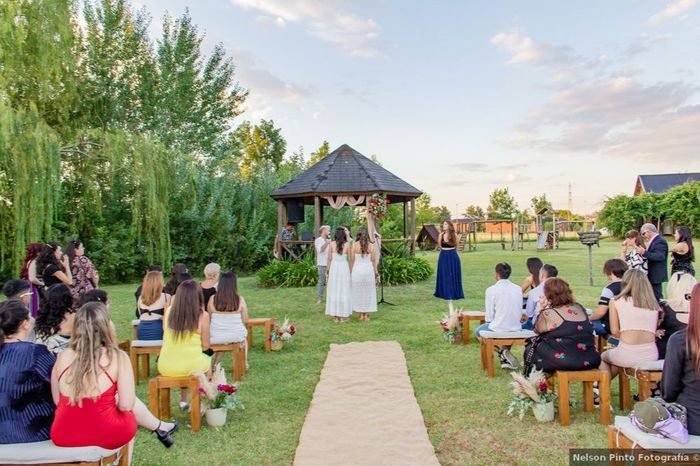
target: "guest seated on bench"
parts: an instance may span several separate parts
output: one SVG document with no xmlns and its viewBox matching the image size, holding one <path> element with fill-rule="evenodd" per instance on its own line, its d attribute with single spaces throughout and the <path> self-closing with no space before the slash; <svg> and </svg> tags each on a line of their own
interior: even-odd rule
<svg viewBox="0 0 700 466">
<path fill-rule="evenodd" d="M 239 342 L 246 342 L 247 332 L 248 313 L 245 299 L 238 294 L 237 283 L 237 275 L 233 272 L 226 272 L 220 276 L 217 293 L 209 300 L 208 309 L 210 316 L 210 341 L 214 344 L 219 344 Z M 214 366 L 221 361 L 222 353 L 217 352 L 213 362 Z M 247 358 L 247 347 L 246 349 L 246 360 Z"/>
<path fill-rule="evenodd" d="M 210 374 L 210 356 L 212 352 L 210 348 L 210 322 L 209 315 L 204 308 L 203 294 L 199 285 L 193 280 L 187 280 L 179 285 L 170 307 L 165 309 L 163 343 L 158 362 L 158 370 L 161 375 L 168 377 L 179 377 L 188 376 L 198 370 Z M 187 390 L 183 389 L 181 393 L 180 409 L 184 411 L 189 410 Z"/>
<path fill-rule="evenodd" d="M 548 373 L 553 373 L 558 370 L 573 371 L 596 369 L 600 364 L 600 356 L 596 349 L 592 327 L 585 310 L 580 304 L 576 303 L 571 289 L 565 280 L 558 278 L 548 278 L 544 284 L 544 293 L 540 302 L 540 311 L 536 320 L 534 330 L 539 336 L 532 344 L 531 355 L 526 363 L 526 368 L 530 366 Z M 531 353 L 526 348 L 526 356 Z"/>
<path fill-rule="evenodd" d="M 676 332 L 669 339 L 663 371 L 662 386 L 663 399 L 669 402 L 676 402 L 686 407 L 687 411 L 687 427 L 690 435 L 700 435 L 700 284 L 696 284 L 692 290 L 689 309 L 690 313 L 680 318 L 687 321 L 687 329 Z"/>
<path fill-rule="evenodd" d="M 539 311 L 540 300 L 543 294 L 544 283 L 547 279 L 557 277 L 559 272 L 555 266 L 549 264 L 545 264 L 540 268 L 539 275 L 539 284 L 528 293 L 525 311 L 528 317 L 528 321 L 523 324 L 522 328 L 526 330 L 532 330 Z"/>
<path fill-rule="evenodd" d="M 137 309 L 139 320 L 139 324 L 137 328 L 137 336 L 138 340 L 163 340 L 163 317 L 165 309 L 170 303 L 171 298 L 169 294 L 163 292 L 164 282 L 162 272 L 152 271 L 147 273 L 144 279 L 142 287 L 142 291 L 137 303 Z"/>
<path fill-rule="evenodd" d="M 609 312 L 610 300 L 621 293 L 621 280 L 628 267 L 626 262 L 621 259 L 609 259 L 604 263 L 603 272 L 610 282 L 602 291 L 596 310 L 590 315 L 590 319 L 593 325 L 593 328 L 597 336 L 607 336 L 610 332 L 610 323 Z"/>
<path fill-rule="evenodd" d="M 610 325 L 611 335 L 619 339 L 619 346 L 602 353 L 601 357 L 602 361 L 600 369 L 611 373 L 611 379 L 617 375 L 617 368 L 612 366 L 627 368 L 634 367 L 640 363 L 648 361 L 654 361 L 658 359 L 658 352 L 655 342 L 659 319 L 660 307 L 645 273 L 637 269 L 629 269 L 623 275 L 621 292 L 617 297 L 610 301 Z"/>
<path fill-rule="evenodd" d="M 663 319 L 659 327 L 663 332 L 662 338 L 657 338 L 656 343 L 659 354 L 659 359 L 664 359 L 666 353 L 668 341 L 673 334 L 686 328 L 688 320 L 688 315 L 690 303 L 688 298 L 697 282 L 693 276 L 687 273 L 676 273 L 671 278 L 667 287 L 667 299 L 661 302 L 661 306 L 663 311 Z"/>
<path fill-rule="evenodd" d="M 517 332 L 522 330 L 521 321 L 522 313 L 522 288 L 509 280 L 512 270 L 510 265 L 506 262 L 495 265 L 495 277 L 497 282 L 486 290 L 485 299 L 485 315 L 486 323 L 478 327 L 475 332 L 478 339 L 482 331 Z M 516 370 L 519 364 L 518 360 L 510 351 L 510 346 L 504 346 L 498 349 L 499 356 L 501 363 L 501 367 Z"/>
<path fill-rule="evenodd" d="M 63 284 L 55 284 L 48 289 L 45 301 L 37 317 L 35 328 L 38 343 L 46 345 L 51 352 L 57 354 L 68 348 L 71 336 L 75 314 L 74 303 L 70 288 Z"/>
<path fill-rule="evenodd" d="M 70 447 L 96 446 L 107 449 L 116 449 L 133 442 L 137 424 L 147 428 L 155 433 L 161 442 L 168 448 L 173 442 L 171 435 L 179 426 L 175 423 L 165 423 L 154 417 L 136 397 L 132 370 L 128 355 L 117 348 L 115 325 L 110 320 L 106 306 L 98 302 L 89 302 L 77 310 L 70 346 L 59 355 L 51 375 L 51 390 L 56 407 L 54 423 L 51 427 L 51 439 L 57 446 Z"/>
<path fill-rule="evenodd" d="M 524 280 L 521 286 L 523 294 L 523 308 L 525 312 L 527 320 L 522 323 L 522 329 L 531 330 L 533 329 L 534 315 L 527 312 L 527 301 L 529 294 L 529 292 L 538 287 L 541 283 L 541 276 L 540 272 L 543 265 L 541 259 L 534 257 L 529 257 L 526 262 L 526 266 L 530 274 Z"/>
<path fill-rule="evenodd" d="M 36 344 L 26 340 L 32 328 L 32 324 L 28 310 L 19 300 L 8 300 L 0 304 L 0 444 L 30 443 L 48 440 L 55 408 L 51 395 L 50 384 L 51 371 L 55 362 L 55 355 L 48 351 L 45 345 Z"/>
</svg>

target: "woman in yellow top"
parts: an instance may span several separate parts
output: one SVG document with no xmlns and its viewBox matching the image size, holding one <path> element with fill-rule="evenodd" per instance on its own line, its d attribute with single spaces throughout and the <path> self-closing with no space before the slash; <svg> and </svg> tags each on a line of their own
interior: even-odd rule
<svg viewBox="0 0 700 466">
<path fill-rule="evenodd" d="M 170 377 L 187 376 L 198 370 L 208 374 L 210 367 L 210 356 L 204 353 L 211 353 L 209 333 L 210 323 L 209 314 L 205 312 L 202 290 L 194 280 L 188 280 L 180 284 L 169 308 L 165 310 L 163 343 L 158 360 L 158 370 L 161 375 Z M 187 391 L 182 389 L 180 407 L 183 411 L 188 409 L 187 396 Z"/>
</svg>

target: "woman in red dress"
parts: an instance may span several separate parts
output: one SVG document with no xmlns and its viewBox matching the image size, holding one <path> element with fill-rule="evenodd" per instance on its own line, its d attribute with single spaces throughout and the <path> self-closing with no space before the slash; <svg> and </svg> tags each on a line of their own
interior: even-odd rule
<svg viewBox="0 0 700 466">
<path fill-rule="evenodd" d="M 68 447 L 96 446 L 107 449 L 117 449 L 129 443 L 131 455 L 137 423 L 154 431 L 162 442 L 169 447 L 172 443 L 170 436 L 177 428 L 177 424 L 164 423 L 155 418 L 136 397 L 134 379 L 129 357 L 117 347 L 115 327 L 111 322 L 105 305 L 98 302 L 88 302 L 76 313 L 70 347 L 60 354 L 53 369 L 51 384 L 53 399 L 57 406 L 51 431 L 51 438 L 57 446 Z"/>
</svg>

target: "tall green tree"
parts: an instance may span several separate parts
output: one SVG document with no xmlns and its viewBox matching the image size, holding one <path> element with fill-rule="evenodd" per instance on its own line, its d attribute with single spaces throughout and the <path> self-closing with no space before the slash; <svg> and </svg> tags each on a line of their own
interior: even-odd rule
<svg viewBox="0 0 700 466">
<path fill-rule="evenodd" d="M 541 210 L 547 208 L 551 208 L 551 204 L 547 198 L 545 192 L 539 196 L 536 196 L 531 199 L 531 204 L 533 211 L 535 214 Z"/>
<path fill-rule="evenodd" d="M 261 170 L 270 169 L 278 170 L 284 158 L 286 151 L 286 142 L 281 133 L 281 128 L 275 128 L 273 120 L 262 120 L 259 124 L 254 126 L 248 121 L 244 122 L 236 129 L 235 136 L 239 142 L 242 150 L 241 173 L 244 177 L 250 177 Z"/>
<path fill-rule="evenodd" d="M 324 140 L 320 147 L 315 151 L 310 154 L 309 166 L 313 165 L 328 155 L 330 151 L 329 141 Z"/>
<path fill-rule="evenodd" d="M 479 220 L 486 220 L 486 215 L 484 211 L 480 206 L 475 205 L 471 205 L 466 208 L 464 215 L 472 218 Z"/>
<path fill-rule="evenodd" d="M 518 212 L 517 205 L 514 198 L 509 192 L 509 188 L 496 188 L 491 194 L 489 200 L 489 204 L 487 208 L 487 214 L 489 219 L 499 219 L 510 218 Z"/>
</svg>

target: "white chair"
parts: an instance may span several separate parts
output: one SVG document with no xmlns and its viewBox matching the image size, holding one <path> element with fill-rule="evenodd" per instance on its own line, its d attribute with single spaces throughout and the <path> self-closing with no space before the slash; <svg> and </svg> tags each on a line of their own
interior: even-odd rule
<svg viewBox="0 0 700 466">
<path fill-rule="evenodd" d="M 8 444 L 0 445 L 0 465 L 68 465 L 77 464 L 85 466 L 97 466 L 110 464 L 120 466 L 126 466 L 128 462 L 128 444 L 116 450 L 109 450 L 97 447 L 79 447 L 69 448 L 56 446 L 51 440 L 20 444 Z"/>
</svg>

